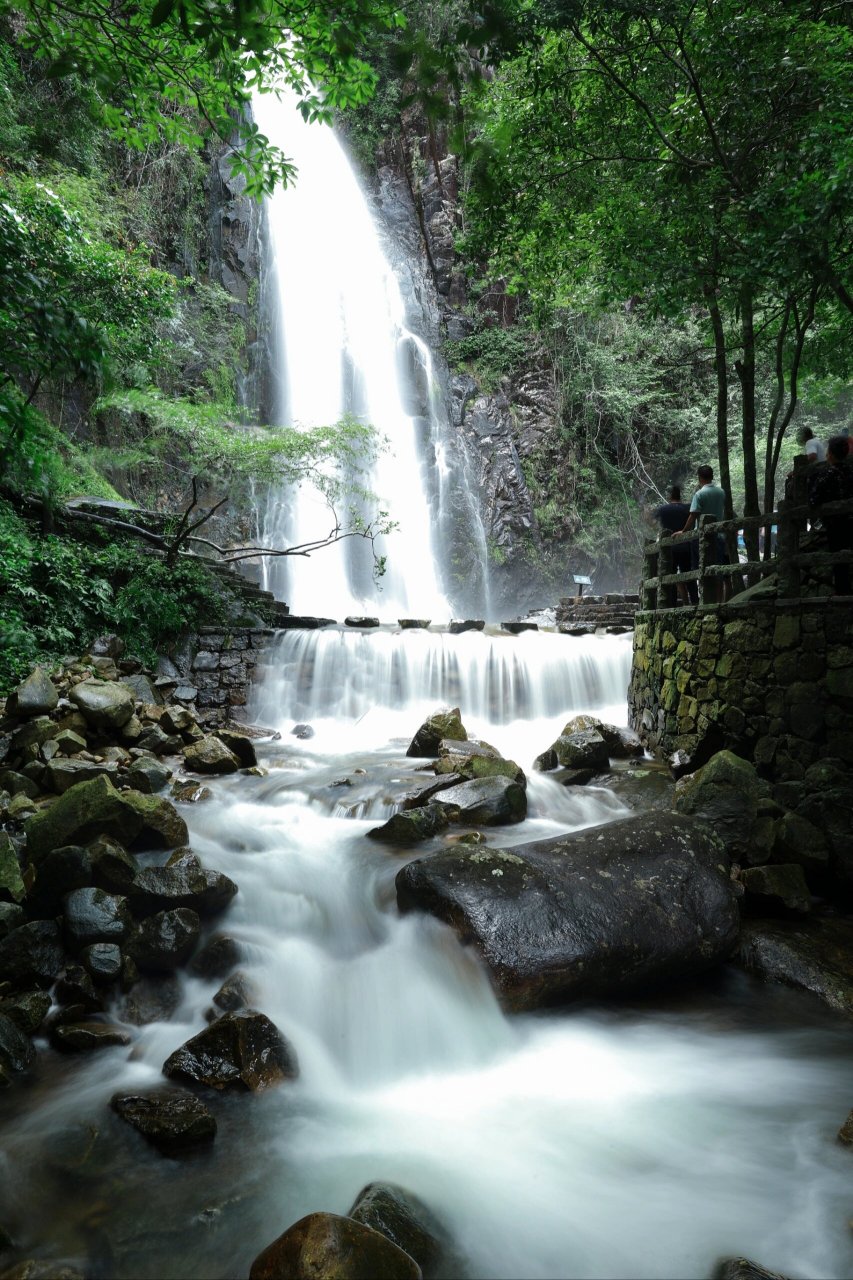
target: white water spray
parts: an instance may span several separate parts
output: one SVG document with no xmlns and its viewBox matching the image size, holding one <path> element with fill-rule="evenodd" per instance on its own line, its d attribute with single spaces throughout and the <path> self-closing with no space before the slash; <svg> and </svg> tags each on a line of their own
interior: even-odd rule
<svg viewBox="0 0 853 1280">
<path fill-rule="evenodd" d="M 314 553 L 309 560 L 274 560 L 266 568 L 266 585 L 287 600 L 294 612 L 341 615 L 381 608 L 385 617 L 417 615 L 446 621 L 451 611 L 438 582 L 431 515 L 425 484 L 423 447 L 419 447 L 415 418 L 406 411 L 401 383 L 402 347 L 419 341 L 406 329 L 400 288 L 383 252 L 365 197 L 337 137 L 329 127 L 304 122 L 293 96 L 256 95 L 252 109 L 262 132 L 298 166 L 296 186 L 277 190 L 268 203 L 268 223 L 280 346 L 281 421 L 302 428 L 332 425 L 348 413 L 371 425 L 387 443 L 365 480 L 397 528 L 376 549 L 389 558 L 380 592 L 372 580 L 371 550 L 357 538 Z M 334 523 L 326 503 L 304 484 L 295 496 L 291 491 L 272 492 L 261 522 L 265 545 L 290 546 L 326 536 Z"/>
</svg>

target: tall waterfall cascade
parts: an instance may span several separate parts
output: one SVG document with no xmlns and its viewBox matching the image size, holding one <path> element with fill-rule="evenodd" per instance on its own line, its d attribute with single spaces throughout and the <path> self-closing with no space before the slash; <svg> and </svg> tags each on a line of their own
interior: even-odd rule
<svg viewBox="0 0 853 1280">
<path fill-rule="evenodd" d="M 277 189 L 267 204 L 268 239 L 267 288 L 273 335 L 272 376 L 276 415 L 281 424 L 307 428 L 332 425 L 348 414 L 375 428 L 381 448 L 359 481 L 374 494 L 394 529 L 376 544 L 376 553 L 388 557 L 385 576 L 374 581 L 372 547 L 354 537 L 314 552 L 308 559 L 291 557 L 266 561 L 264 585 L 290 604 L 293 613 L 334 614 L 377 612 L 390 619 L 404 614 L 447 621 L 452 611 L 441 581 L 439 533 L 444 524 L 450 454 L 445 446 L 441 405 L 434 383 L 431 352 L 421 338 L 408 328 L 399 284 L 390 266 L 366 198 L 337 136 L 328 126 L 306 123 L 296 108 L 295 96 L 257 95 L 252 108 L 261 131 L 295 163 L 299 175 L 292 186 Z M 270 492 L 259 520 L 263 544 L 285 549 L 327 536 L 335 519 L 318 493 L 306 485 Z"/>
</svg>

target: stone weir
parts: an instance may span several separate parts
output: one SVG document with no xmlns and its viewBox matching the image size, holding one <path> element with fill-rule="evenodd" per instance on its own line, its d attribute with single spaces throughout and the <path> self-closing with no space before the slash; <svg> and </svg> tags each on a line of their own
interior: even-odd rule
<svg viewBox="0 0 853 1280">
<path fill-rule="evenodd" d="M 724 747 L 753 762 L 761 774 L 778 782 L 802 780 L 808 767 L 827 757 L 853 765 L 853 601 L 802 598 L 791 600 L 756 600 L 717 606 L 639 612 L 636 616 L 632 678 L 629 693 L 630 720 L 648 749 L 658 754 L 684 753 L 675 763 L 676 773 L 695 767 Z"/>
<path fill-rule="evenodd" d="M 639 606 L 639 595 L 617 593 L 561 598 L 555 614 L 558 628 L 562 633 L 572 635 L 592 634 L 599 628 L 605 628 L 611 633 L 616 634 L 633 629 L 635 614 Z"/>
</svg>

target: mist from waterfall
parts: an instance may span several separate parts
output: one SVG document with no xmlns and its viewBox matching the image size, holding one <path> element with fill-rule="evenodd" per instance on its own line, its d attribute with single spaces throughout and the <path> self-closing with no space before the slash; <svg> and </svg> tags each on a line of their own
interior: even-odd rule
<svg viewBox="0 0 853 1280">
<path fill-rule="evenodd" d="M 261 131 L 295 163 L 299 173 L 294 185 L 276 190 L 266 204 L 269 242 L 267 296 L 271 299 L 276 420 L 305 429 L 333 424 L 348 414 L 372 426 L 385 444 L 363 476 L 353 477 L 377 495 L 378 506 L 397 527 L 377 543 L 376 553 L 388 556 L 386 576 L 375 582 L 371 547 L 358 537 L 313 553 L 309 559 L 292 557 L 269 560 L 264 567 L 264 585 L 290 604 L 293 613 L 334 614 L 377 612 L 385 619 L 411 615 L 445 621 L 452 615 L 436 566 L 442 549 L 435 545 L 442 520 L 444 454 L 435 403 L 430 351 L 407 327 L 400 287 L 385 255 L 365 195 L 332 128 L 304 122 L 293 95 L 256 95 L 252 109 Z M 335 520 L 321 496 L 306 485 L 271 491 L 258 520 L 263 544 L 283 548 L 326 536 Z"/>
</svg>

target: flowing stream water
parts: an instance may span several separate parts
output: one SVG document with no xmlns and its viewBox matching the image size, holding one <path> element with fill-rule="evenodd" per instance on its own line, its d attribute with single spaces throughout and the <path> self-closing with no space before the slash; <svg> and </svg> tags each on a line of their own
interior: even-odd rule
<svg viewBox="0 0 853 1280">
<path fill-rule="evenodd" d="M 396 632 L 386 628 L 365 634 L 337 629 L 279 635 L 258 686 L 252 716 L 283 735 L 261 751 L 268 776 L 213 780 L 211 800 L 183 807 L 194 848 L 207 865 L 229 874 L 241 889 L 219 928 L 238 940 L 258 1004 L 293 1042 L 302 1069 L 298 1080 L 261 1095 L 211 1097 L 219 1128 L 212 1151 L 180 1162 L 158 1156 L 108 1109 L 112 1093 L 159 1085 L 165 1057 L 202 1028 L 217 983 L 184 976 L 174 1014 L 128 1030 L 133 1043 L 73 1060 L 43 1048 L 30 1081 L 0 1097 L 0 1223 L 28 1254 L 77 1259 L 87 1277 L 245 1277 L 257 1252 L 306 1212 L 346 1212 L 362 1186 L 372 1180 L 398 1181 L 427 1202 L 455 1242 L 440 1275 L 471 1278 L 706 1277 L 721 1255 L 746 1254 L 793 1277 L 835 1278 L 852 1275 L 850 1156 L 833 1139 L 852 1102 L 850 1029 L 806 998 L 732 973 L 654 1001 L 505 1016 L 475 955 L 432 918 L 397 914 L 393 878 L 411 854 L 366 839 L 422 774 L 404 751 L 424 715 L 440 704 L 458 703 L 467 726 L 528 772 L 529 817 L 517 826 L 489 830 L 489 843 L 503 847 L 608 822 L 655 800 L 663 779 L 651 769 L 623 769 L 608 786 L 566 787 L 530 768 L 572 714 L 588 711 L 624 724 L 631 637 Z M 395 439 L 374 478 L 401 522 L 385 599 L 391 607 L 448 617 L 430 534 L 429 486 L 397 378 L 399 343 L 407 340 L 397 291 L 362 198 L 332 134 L 289 121 L 272 98 L 258 107 L 259 124 L 300 163 L 300 188 L 273 200 L 271 224 L 278 263 L 289 418 L 312 426 L 354 407 Z M 335 552 L 322 552 L 280 587 L 297 610 L 327 613 L 374 602 L 358 564 Z M 306 504 L 278 494 L 267 509 L 267 537 L 305 538 L 313 518 Z M 296 721 L 310 721 L 315 736 L 299 741 L 290 733 Z"/>
<path fill-rule="evenodd" d="M 133 1046 L 75 1060 L 41 1052 L 35 1080 L 0 1105 L 3 1127 L 0 1193 L 4 1224 L 25 1248 L 86 1259 L 86 1275 L 125 1277 L 243 1277 L 258 1250 L 306 1212 L 345 1212 L 368 1180 L 395 1180 L 422 1197 L 444 1221 L 457 1250 L 440 1273 L 446 1277 L 706 1277 L 718 1255 L 745 1253 L 792 1276 L 841 1277 L 853 1273 L 849 1155 L 833 1138 L 851 1103 L 850 1030 L 807 998 L 733 974 L 657 1001 L 506 1017 L 474 955 L 432 918 L 397 915 L 392 881 L 408 856 L 365 838 L 419 775 L 404 751 L 424 709 L 457 696 L 467 725 L 526 768 L 572 713 L 590 711 L 623 720 L 630 647 L 626 637 L 357 634 L 336 631 L 280 635 L 254 712 L 284 735 L 262 752 L 269 776 L 217 779 L 212 800 L 183 807 L 194 846 L 206 864 L 231 874 L 241 889 L 220 928 L 239 940 L 258 1004 L 292 1041 L 300 1059 L 300 1079 L 259 1096 L 211 1097 L 220 1128 L 212 1153 L 177 1162 L 156 1155 L 107 1108 L 112 1092 L 157 1086 L 165 1057 L 201 1027 L 217 983 L 187 977 L 173 1018 L 131 1028 Z M 569 788 L 530 772 L 530 815 L 518 826 L 490 830 L 489 843 L 505 846 L 611 820 L 626 813 L 649 778 L 624 786 Z M 308 713 L 317 733 L 299 742 L 288 731 Z"/>
</svg>

